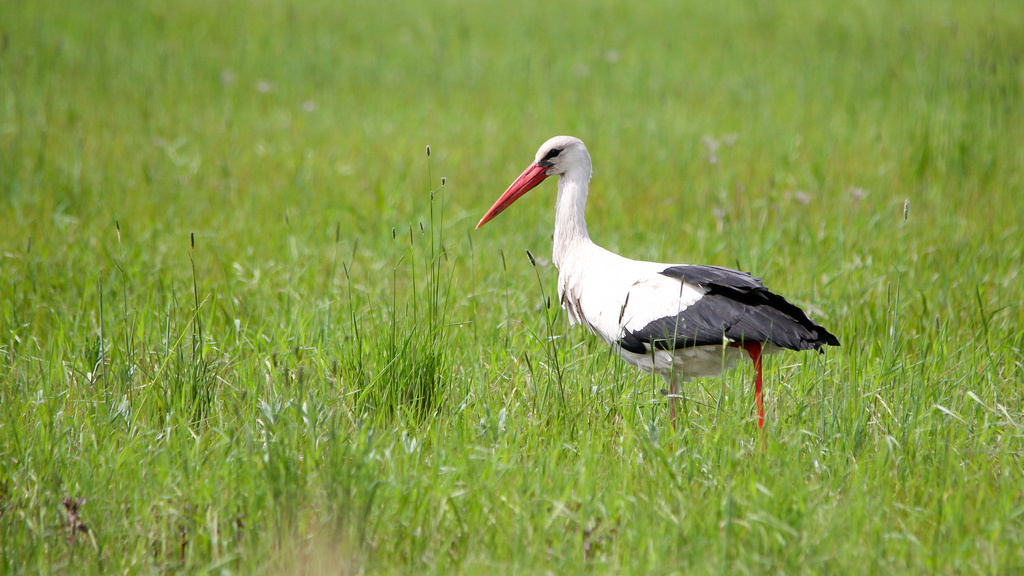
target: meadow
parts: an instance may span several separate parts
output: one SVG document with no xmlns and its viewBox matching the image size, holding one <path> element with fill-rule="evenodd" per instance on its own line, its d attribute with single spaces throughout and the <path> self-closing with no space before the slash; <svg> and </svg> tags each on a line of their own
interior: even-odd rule
<svg viewBox="0 0 1024 576">
<path fill-rule="evenodd" d="M 1024 14 L 1018 1 L 621 2 L 232 0 L 212 2 L 8 0 L 0 10 L 0 574 L 1020 574 L 1024 564 Z M 756 427 L 750 365 L 689 385 L 677 430 L 670 426 L 661 383 L 624 365 L 558 308 L 550 254 L 555 184 L 547 182 L 479 231 L 475 223 L 548 137 L 561 133 L 582 137 L 595 160 L 587 222 L 595 242 L 633 258 L 722 265 L 751 271 L 835 333 L 843 345 L 827 352 L 771 356 L 765 363 L 767 428 Z"/>
</svg>

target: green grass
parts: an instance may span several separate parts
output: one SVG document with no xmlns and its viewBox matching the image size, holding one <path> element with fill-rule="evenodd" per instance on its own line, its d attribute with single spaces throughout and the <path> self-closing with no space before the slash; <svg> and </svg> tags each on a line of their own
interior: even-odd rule
<svg viewBox="0 0 1024 576">
<path fill-rule="evenodd" d="M 223 573 L 1011 574 L 1024 570 L 1024 230 L 1024 13 L 1016 1 L 558 3 L 249 1 L 12 1 L 0 23 L 0 573 Z M 554 268 L 548 263 L 554 187 L 547 183 L 479 232 L 471 227 L 546 139 L 565 132 L 586 140 L 596 166 L 588 215 L 594 240 L 629 257 L 733 266 L 752 271 L 836 333 L 844 345 L 826 355 L 785 354 L 766 361 L 767 429 L 755 429 L 750 366 L 689 386 L 678 432 L 670 428 L 659 382 L 627 368 L 582 329 L 569 329 L 554 297 Z"/>
</svg>

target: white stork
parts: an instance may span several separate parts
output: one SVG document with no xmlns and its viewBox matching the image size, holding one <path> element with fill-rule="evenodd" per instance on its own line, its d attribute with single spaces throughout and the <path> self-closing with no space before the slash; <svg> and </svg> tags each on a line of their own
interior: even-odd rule
<svg viewBox="0 0 1024 576">
<path fill-rule="evenodd" d="M 609 344 L 629 364 L 664 377 L 669 389 L 670 417 L 674 425 L 679 385 L 691 378 L 713 376 L 732 366 L 745 351 L 755 367 L 755 397 L 759 428 L 764 428 L 761 355 L 786 349 L 823 351 L 824 345 L 839 346 L 838 338 L 814 322 L 799 308 L 768 289 L 749 274 L 717 266 L 669 264 L 630 260 L 597 246 L 588 234 L 584 213 L 592 171 L 591 158 L 583 142 L 575 137 L 557 136 L 542 144 L 533 163 L 521 174 L 478 222 L 478 229 L 550 175 L 559 175 L 553 243 L 553 261 L 558 270 L 558 294 L 572 324 L 582 324 Z"/>
</svg>

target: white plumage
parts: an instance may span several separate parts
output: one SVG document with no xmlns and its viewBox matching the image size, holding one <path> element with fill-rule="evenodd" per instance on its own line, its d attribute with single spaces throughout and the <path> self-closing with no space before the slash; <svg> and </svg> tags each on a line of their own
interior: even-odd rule
<svg viewBox="0 0 1024 576">
<path fill-rule="evenodd" d="M 689 266 L 630 260 L 595 245 L 588 234 L 584 214 L 592 168 L 590 156 L 582 141 L 571 136 L 558 136 L 542 144 L 534 161 L 505 192 L 477 224 L 479 228 L 548 176 L 559 175 L 552 259 L 558 270 L 558 294 L 572 324 L 581 324 L 610 344 L 625 361 L 643 370 L 663 376 L 671 391 L 670 402 L 673 423 L 678 385 L 691 377 L 714 376 L 748 353 L 756 368 L 755 391 L 760 426 L 764 426 L 761 393 L 761 353 L 787 349 L 802 350 L 840 344 L 835 336 L 808 319 L 800 309 L 767 290 L 760 281 L 745 273 L 713 266 Z"/>
<path fill-rule="evenodd" d="M 590 242 L 573 261 L 581 266 L 563 265 L 559 267 L 558 293 L 563 307 L 567 310 L 571 324 L 582 324 L 609 344 L 628 364 L 666 376 L 673 369 L 681 382 L 691 377 L 714 376 L 723 369 L 723 353 L 720 346 L 698 347 L 673 351 L 657 350 L 653 356 L 650 344 L 646 343 L 644 353 L 631 352 L 621 347 L 620 342 L 625 334 L 639 331 L 658 319 L 679 314 L 700 300 L 707 291 L 701 287 L 664 276 L 659 273 L 672 265 L 626 259 L 603 249 Z M 702 348 L 715 348 L 712 353 Z"/>
</svg>

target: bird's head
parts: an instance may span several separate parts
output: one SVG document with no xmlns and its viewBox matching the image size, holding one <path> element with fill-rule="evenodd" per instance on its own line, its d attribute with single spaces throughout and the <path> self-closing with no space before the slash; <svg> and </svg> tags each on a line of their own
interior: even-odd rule
<svg viewBox="0 0 1024 576">
<path fill-rule="evenodd" d="M 589 154 L 584 144 L 580 139 L 570 136 L 557 136 L 548 140 L 541 146 L 536 155 L 534 164 L 545 168 L 545 176 L 562 175 L 572 170 L 585 167 L 589 172 L 590 164 Z"/>
<path fill-rule="evenodd" d="M 578 174 L 589 180 L 591 171 L 591 162 L 589 154 L 584 144 L 580 139 L 569 136 L 556 136 L 545 142 L 538 151 L 534 162 L 514 181 L 477 224 L 476 228 L 479 228 L 510 206 L 514 202 L 549 176 L 557 175 Z"/>
</svg>

